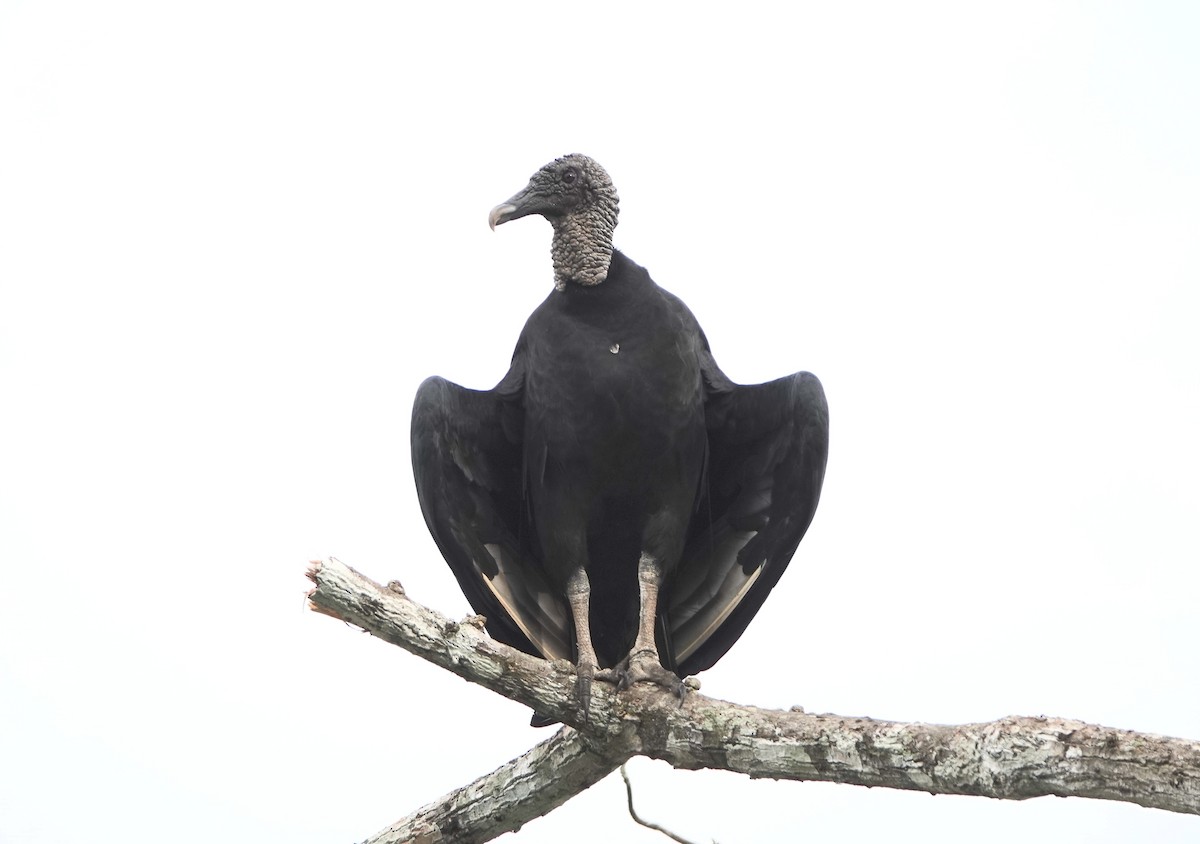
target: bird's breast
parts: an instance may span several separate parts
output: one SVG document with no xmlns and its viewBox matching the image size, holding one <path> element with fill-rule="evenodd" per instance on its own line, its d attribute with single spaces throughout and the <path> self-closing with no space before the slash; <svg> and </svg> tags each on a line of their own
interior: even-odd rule
<svg viewBox="0 0 1200 844">
<path fill-rule="evenodd" d="M 587 464 L 596 461 L 659 461 L 694 439 L 697 431 L 703 431 L 703 404 L 698 349 L 670 324 L 659 325 L 659 330 L 633 330 L 577 323 L 546 335 L 530 346 L 525 395 L 528 432 L 545 443 L 551 457 L 567 463 Z"/>
</svg>

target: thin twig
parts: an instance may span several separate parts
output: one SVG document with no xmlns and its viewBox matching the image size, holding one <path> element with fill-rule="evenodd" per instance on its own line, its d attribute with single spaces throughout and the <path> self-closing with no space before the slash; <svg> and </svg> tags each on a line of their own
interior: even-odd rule
<svg viewBox="0 0 1200 844">
<path fill-rule="evenodd" d="M 631 817 L 638 824 L 649 829 L 662 833 L 679 844 L 692 844 L 694 843 L 668 830 L 657 824 L 645 820 L 638 815 L 634 808 L 632 786 L 626 768 L 626 764 L 622 764 L 619 769 L 626 788 L 628 803 L 628 810 Z M 714 840 L 713 844 L 717 844 Z"/>
</svg>

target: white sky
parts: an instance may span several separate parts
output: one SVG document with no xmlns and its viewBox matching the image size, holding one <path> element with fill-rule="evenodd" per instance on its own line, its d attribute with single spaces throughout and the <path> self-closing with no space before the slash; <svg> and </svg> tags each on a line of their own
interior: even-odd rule
<svg viewBox="0 0 1200 844">
<path fill-rule="evenodd" d="M 790 570 L 740 644 L 702 679 L 705 692 L 744 703 L 943 723 L 1042 713 L 1200 739 L 1200 337 L 1200 6 L 1191 3 L 817 4 L 570 7 L 566 4 L 269 3 L 0 3 L 0 583 L 0 842 L 347 842 L 367 835 L 550 735 L 527 727 L 527 711 L 304 608 L 305 561 L 333 554 L 380 580 L 399 578 L 417 600 L 457 617 L 468 608 L 423 526 L 412 486 L 407 441 L 412 393 L 427 374 L 488 388 L 502 376 L 524 318 L 551 289 L 548 225 L 535 219 L 488 232 L 485 214 L 555 155 L 585 151 L 610 170 L 623 200 L 616 244 L 693 307 L 727 373 L 747 383 L 807 368 L 823 378 L 832 408 L 832 450 L 822 507 Z M 642 760 L 632 766 L 642 813 L 702 841 L 1195 842 L 1200 820 L 1124 805 L 1053 799 L 1013 803 L 681 772 Z M 612 778 L 507 841 L 662 841 L 627 820 L 619 778 Z"/>
</svg>

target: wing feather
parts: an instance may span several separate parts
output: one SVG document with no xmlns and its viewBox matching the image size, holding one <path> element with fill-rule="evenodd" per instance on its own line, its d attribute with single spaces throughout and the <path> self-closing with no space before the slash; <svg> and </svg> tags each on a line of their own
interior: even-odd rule
<svg viewBox="0 0 1200 844">
<path fill-rule="evenodd" d="M 531 532 L 525 522 L 521 452 L 521 374 L 518 361 L 494 391 L 469 390 L 439 377 L 429 378 L 419 387 L 413 409 L 411 440 L 414 476 L 423 516 L 434 539 L 475 612 L 485 616 L 487 630 L 496 639 L 531 654 L 553 659 L 569 658 L 571 637 L 568 610 L 563 600 L 551 589 L 531 544 Z"/>
<path fill-rule="evenodd" d="M 805 371 L 760 385 L 738 386 L 728 379 L 706 352 L 703 370 L 707 388 L 706 417 L 709 439 L 707 486 L 683 555 L 669 586 L 665 624 L 670 641 L 668 649 L 681 676 L 709 668 L 737 641 L 785 569 L 813 518 L 820 494 L 828 452 L 828 408 L 818 378 Z"/>
</svg>

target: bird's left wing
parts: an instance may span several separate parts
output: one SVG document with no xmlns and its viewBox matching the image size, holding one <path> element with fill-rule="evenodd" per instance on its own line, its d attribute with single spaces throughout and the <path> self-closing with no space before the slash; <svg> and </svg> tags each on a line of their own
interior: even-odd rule
<svg viewBox="0 0 1200 844">
<path fill-rule="evenodd" d="M 742 386 L 730 381 L 705 349 L 702 365 L 707 395 L 705 409 L 709 443 L 705 485 L 685 551 L 672 579 L 665 616 L 670 661 L 681 677 L 711 667 L 742 634 L 785 569 L 813 518 L 822 486 L 828 450 L 828 409 L 820 382 L 811 373 L 801 372 L 765 384 Z"/>
<path fill-rule="evenodd" d="M 428 378 L 418 389 L 412 416 L 411 450 L 418 497 L 427 526 L 475 612 L 485 616 L 487 630 L 496 639 L 531 654 L 551 659 L 570 658 L 569 612 L 563 599 L 550 588 L 532 546 L 523 511 L 521 375 L 518 361 L 494 391 L 469 390 L 439 377 Z"/>
</svg>

